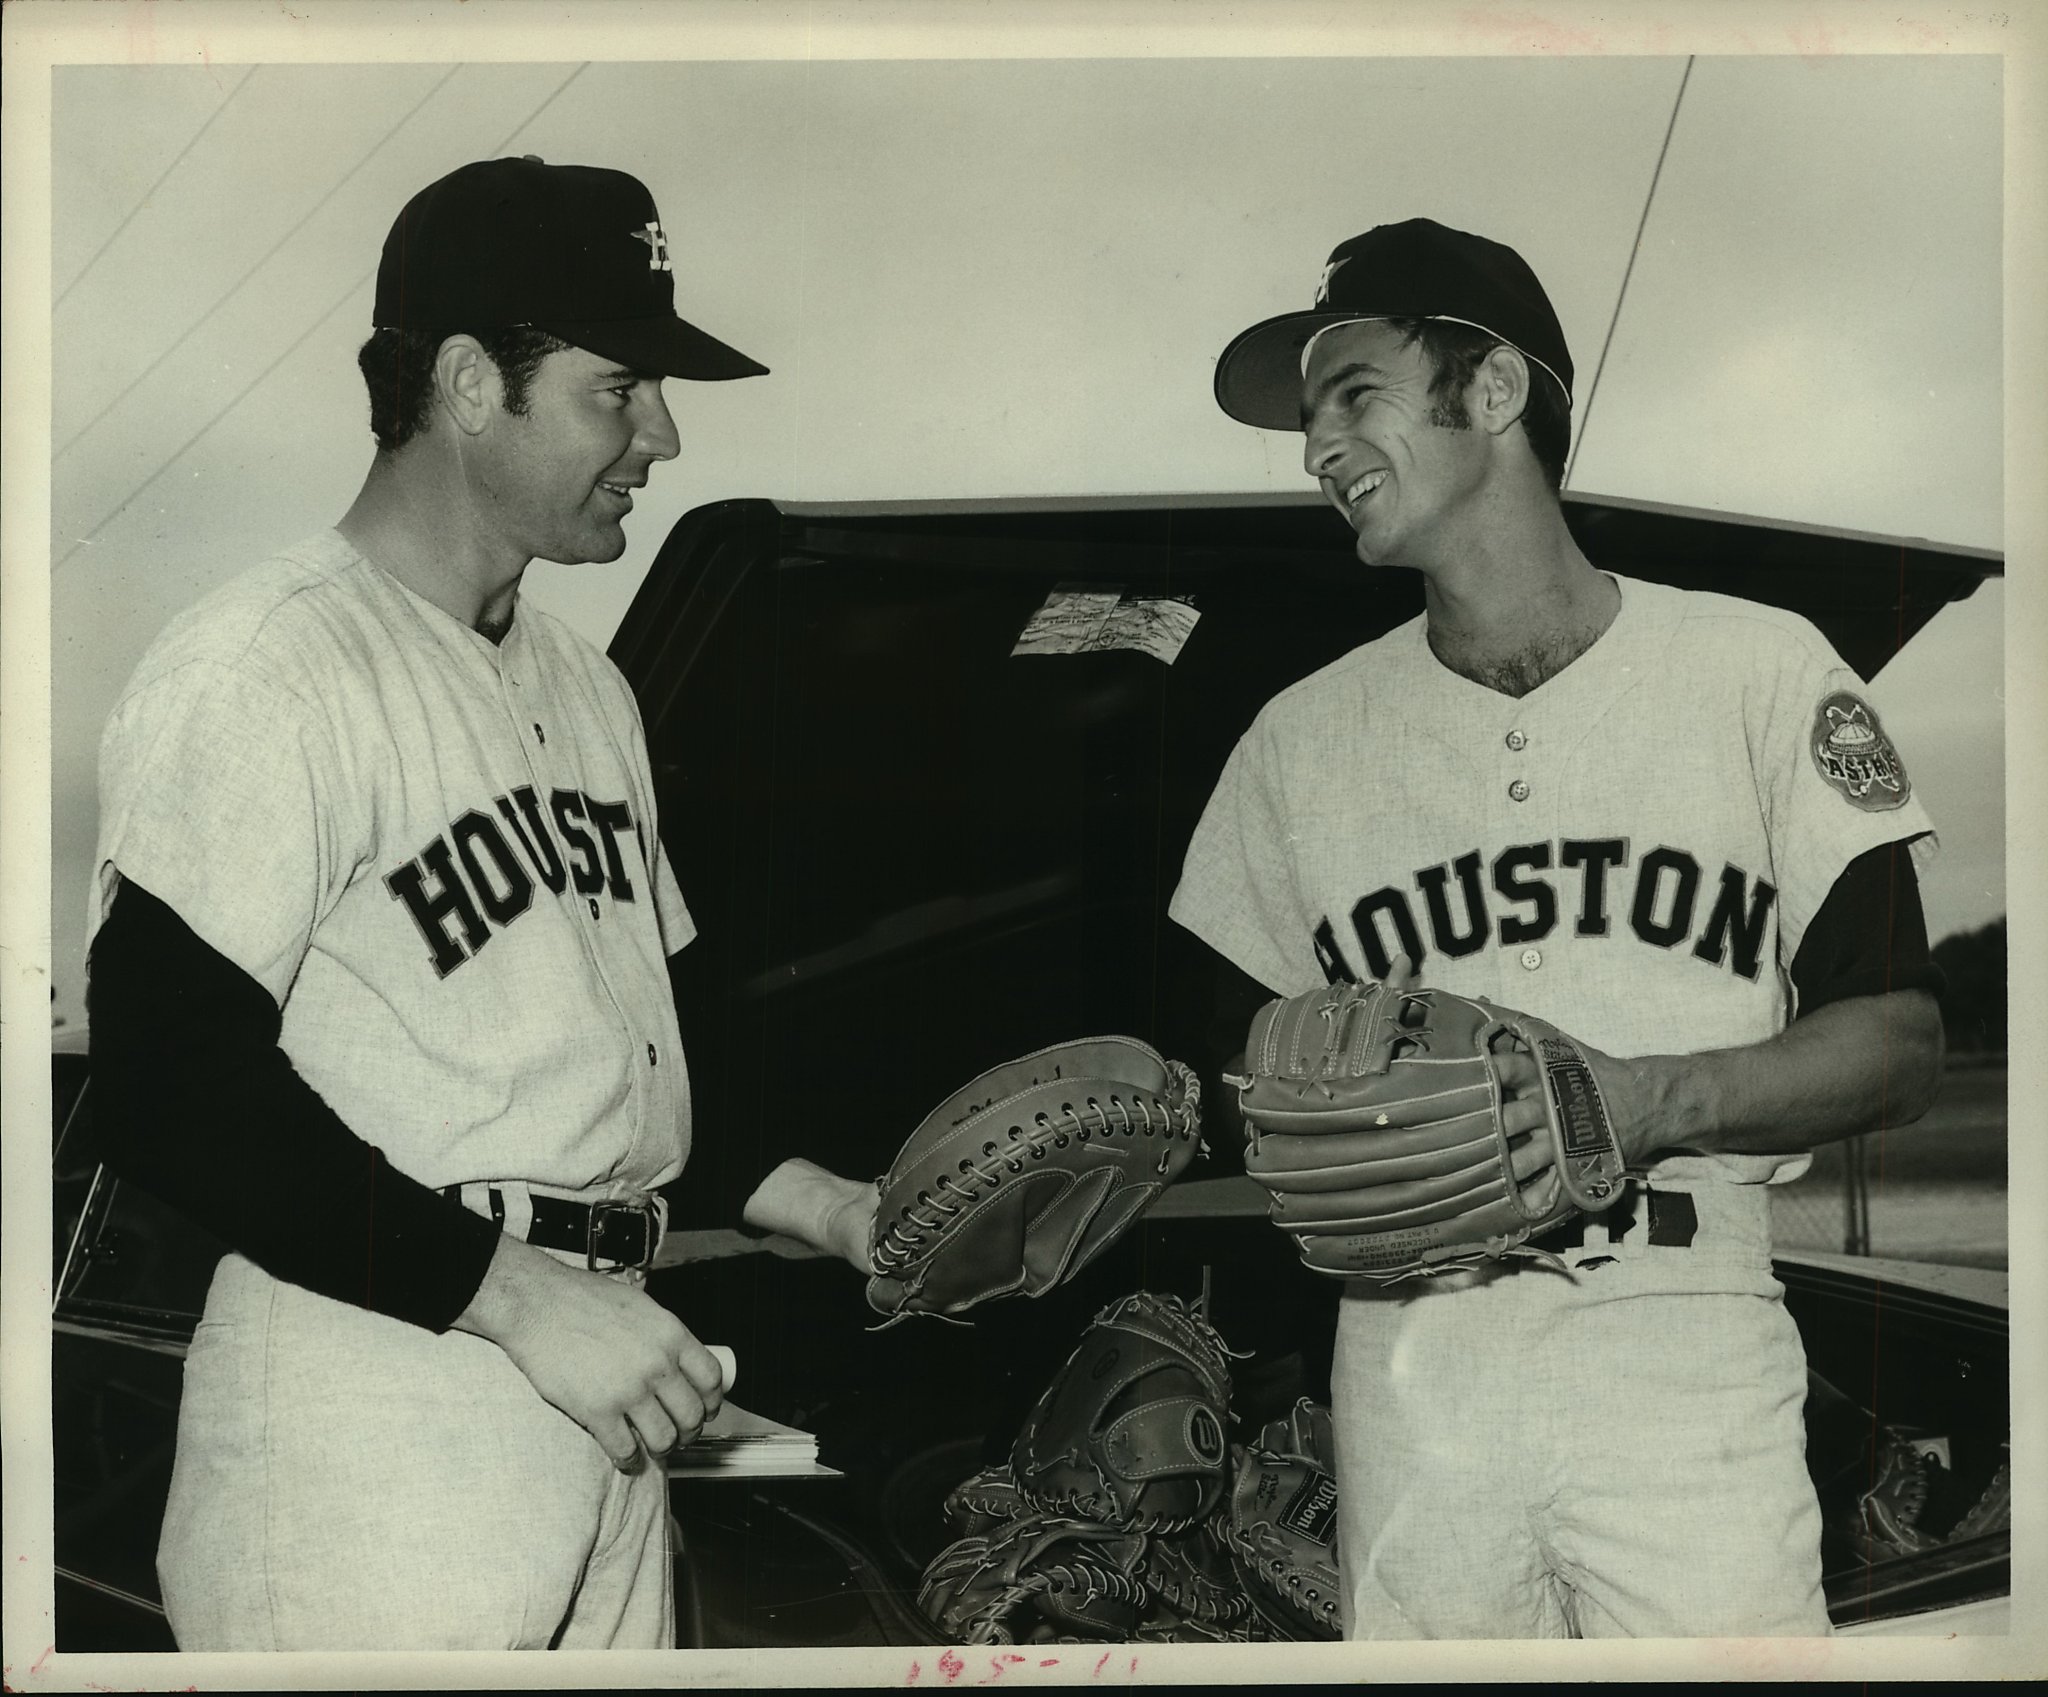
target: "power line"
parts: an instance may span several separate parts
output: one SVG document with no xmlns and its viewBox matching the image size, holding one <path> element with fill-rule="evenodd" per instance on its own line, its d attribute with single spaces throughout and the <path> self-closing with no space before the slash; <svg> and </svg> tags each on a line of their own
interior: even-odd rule
<svg viewBox="0 0 2048 1697">
<path fill-rule="evenodd" d="M 334 314 L 374 278 L 376 267 L 374 263 L 354 280 L 346 290 L 299 336 L 203 423 L 139 483 L 85 535 L 77 538 L 52 565 L 53 576 L 72 558 L 91 543 L 103 529 L 126 510 L 135 500 L 202 439 L 331 319 Z M 501 153 L 541 115 L 588 66 L 586 62 L 576 66 L 541 102 L 492 149 L 492 157 Z M 416 107 L 379 141 L 348 175 L 353 175 L 420 107 Z M 428 98 L 449 80 L 445 76 L 429 93 Z M 297 229 L 307 221 L 302 219 Z"/>
<path fill-rule="evenodd" d="M 94 415 L 57 447 L 52 460 L 61 458 L 186 343 L 212 317 L 227 303 L 337 195 L 405 124 L 462 68 L 456 65 L 443 75 L 318 201 L 169 344 Z"/>
<path fill-rule="evenodd" d="M 1615 334 L 1662 170 L 1671 143 L 1683 97 L 1696 56 L 1688 56 L 1646 197 L 1614 310 L 1596 365 L 1577 435 L 1565 468 L 1563 483 L 1569 485 L 1572 470 L 1586 437 L 1592 408 L 1606 360 Z"/>
<path fill-rule="evenodd" d="M 150 186 L 74 277 L 54 299 L 53 312 L 122 234 L 133 220 L 143 209 L 261 67 L 252 65 L 244 74 L 155 181 Z"/>
<path fill-rule="evenodd" d="M 77 553 L 91 543 L 101 530 L 118 517 L 145 491 L 315 333 L 374 275 L 374 268 L 356 279 L 342 295 L 284 350 L 235 395 L 189 436 L 84 536 L 78 538 L 52 565 L 53 576 Z"/>
<path fill-rule="evenodd" d="M 589 61 L 578 64 L 535 109 L 499 142 L 490 152 L 491 158 L 500 155 L 514 140 L 534 123 L 539 117 L 589 66 Z"/>
</svg>

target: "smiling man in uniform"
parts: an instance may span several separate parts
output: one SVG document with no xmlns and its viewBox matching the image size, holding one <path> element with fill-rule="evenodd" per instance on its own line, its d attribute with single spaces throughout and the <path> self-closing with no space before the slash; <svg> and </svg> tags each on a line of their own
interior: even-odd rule
<svg viewBox="0 0 2048 1697">
<path fill-rule="evenodd" d="M 1354 236 L 1332 253 L 1312 307 L 1257 324 L 1229 344 L 1214 376 L 1218 403 L 1240 422 L 1305 434 L 1304 467 L 1352 528 L 1361 569 L 1419 572 L 1425 613 L 1279 694 L 1230 756 L 1193 839 L 1170 912 L 1270 995 L 1368 979 L 1482 997 L 1556 1025 L 1587 1055 L 1631 1174 L 1615 1204 L 1537 1240 L 1550 1254 L 1389 1284 L 1346 1282 L 1333 1370 L 1346 1631 L 1357 1638 L 1824 1634 L 1819 1513 L 1804 1461 L 1802 1345 L 1771 1270 L 1769 1186 L 1801 1174 L 1818 1144 L 1922 1114 L 1940 1077 L 1941 1027 L 1910 851 L 1932 851 L 1932 827 L 1860 682 L 1807 621 L 1773 608 L 1598 570 L 1578 548 L 1560 504 L 1574 371 L 1561 326 L 1534 272 L 1510 247 L 1422 218 Z M 1541 1120 L 1535 1062 L 1513 1056 L 1509 1131 L 1524 1138 Z M 1545 1145 L 1524 1141 L 1516 1175 L 1539 1190 L 1550 1177 Z"/>
<path fill-rule="evenodd" d="M 646 187 L 619 171 L 508 158 L 467 165 L 416 194 L 391 229 L 377 277 L 373 334 L 360 353 L 378 451 L 342 521 L 237 578 L 173 621 L 145 656 L 112 713 L 101 747 L 101 838 L 88 933 L 96 1111 L 111 1164 L 172 1201 L 228 1244 L 190 1351 L 159 1567 L 173 1631 L 184 1649 L 666 1647 L 675 1637 L 663 1455 L 693 1437 L 722 1400 L 717 1359 L 643 1288 L 664 1215 L 656 1192 L 680 1174 L 690 1145 L 689 1091 L 666 962 L 695 932 L 663 850 L 640 712 L 606 656 L 518 595 L 529 561 L 615 561 L 636 488 L 680 450 L 662 379 L 740 379 L 766 369 L 677 316 L 668 241 Z M 865 1266 L 864 1190 L 797 1167 L 774 1223 Z"/>
</svg>

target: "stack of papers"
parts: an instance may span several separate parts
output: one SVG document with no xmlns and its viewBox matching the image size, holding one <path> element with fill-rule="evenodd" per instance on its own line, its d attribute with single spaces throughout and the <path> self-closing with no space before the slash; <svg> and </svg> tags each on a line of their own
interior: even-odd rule
<svg viewBox="0 0 2048 1697">
<path fill-rule="evenodd" d="M 727 1401 L 691 1444 L 671 1454 L 666 1465 L 669 1478 L 839 1477 L 839 1472 L 818 1462 L 815 1436 L 774 1421 Z"/>
</svg>

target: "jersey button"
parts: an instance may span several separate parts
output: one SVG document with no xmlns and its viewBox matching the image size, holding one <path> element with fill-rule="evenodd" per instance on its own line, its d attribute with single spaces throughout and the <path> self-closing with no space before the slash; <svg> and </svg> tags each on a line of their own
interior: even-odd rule
<svg viewBox="0 0 2048 1697">
<path fill-rule="evenodd" d="M 545 741 L 545 735 L 541 725 L 536 721 L 532 727 L 536 738 L 538 742 L 544 745 Z"/>
<path fill-rule="evenodd" d="M 594 898 L 589 898 L 588 905 L 590 914 L 593 921 L 599 920 L 601 916 L 599 905 Z"/>
<path fill-rule="evenodd" d="M 650 1042 L 647 1046 L 647 1052 L 650 1068 L 658 1067 L 658 1060 L 656 1047 Z"/>
<path fill-rule="evenodd" d="M 1526 747 L 1529 739 L 1525 733 L 1519 729 L 1512 729 L 1506 734 L 1505 743 L 1510 751 L 1520 752 Z"/>
<path fill-rule="evenodd" d="M 1525 970 L 1534 971 L 1540 968 L 1543 958 L 1541 951 L 1533 946 L 1523 950 L 1520 956 L 1520 962 Z"/>
<path fill-rule="evenodd" d="M 1519 803 L 1527 800 L 1530 794 L 1530 786 L 1524 781 L 1516 778 L 1508 787 L 1508 793 L 1511 799 Z"/>
</svg>

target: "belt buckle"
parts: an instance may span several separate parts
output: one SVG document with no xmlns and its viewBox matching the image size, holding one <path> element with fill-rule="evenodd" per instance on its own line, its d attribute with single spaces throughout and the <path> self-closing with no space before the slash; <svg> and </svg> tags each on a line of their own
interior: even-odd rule
<svg viewBox="0 0 2048 1697">
<path fill-rule="evenodd" d="M 608 1221 L 635 1218 L 642 1223 L 640 1247 L 634 1254 L 615 1254 L 606 1249 L 602 1259 L 628 1268 L 644 1268 L 651 1263 L 660 1237 L 659 1214 L 652 1201 L 636 1203 L 606 1200 L 590 1204 L 586 1243 L 586 1264 L 592 1270 L 596 1270 L 600 1254 L 600 1237 L 606 1233 Z"/>
</svg>

